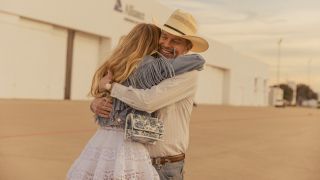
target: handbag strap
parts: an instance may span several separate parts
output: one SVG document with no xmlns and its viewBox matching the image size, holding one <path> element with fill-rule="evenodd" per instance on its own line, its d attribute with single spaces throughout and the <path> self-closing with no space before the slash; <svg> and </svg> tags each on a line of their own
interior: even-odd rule
<svg viewBox="0 0 320 180">
<path fill-rule="evenodd" d="M 146 116 L 153 117 L 153 115 L 156 113 L 149 113 L 144 111 L 140 111 L 135 109 L 132 109 L 132 113 L 137 114 L 141 114 Z"/>
</svg>

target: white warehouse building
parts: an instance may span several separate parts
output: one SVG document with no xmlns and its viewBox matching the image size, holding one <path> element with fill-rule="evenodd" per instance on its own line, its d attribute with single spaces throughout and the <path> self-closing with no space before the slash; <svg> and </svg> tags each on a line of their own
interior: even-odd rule
<svg viewBox="0 0 320 180">
<path fill-rule="evenodd" d="M 82 100 L 90 99 L 88 95 L 93 75 L 95 71 L 107 55 L 117 43 L 120 37 L 128 32 L 138 22 L 151 22 L 151 17 L 156 17 L 160 22 L 164 22 L 173 10 L 154 0 L 103 0 L 81 1 L 66 0 L 62 1 L 56 0 L 0 0 L 0 80 L 1 84 L 0 93 L 0 98 L 10 99 L 14 98 L 33 99 L 54 99 L 61 100 L 65 99 Z M 252 58 L 239 54 L 230 47 L 219 42 L 209 39 L 210 49 L 202 54 L 207 61 L 205 68 L 200 74 L 198 91 L 196 97 L 196 102 L 202 104 L 221 104 L 230 105 L 267 106 L 268 82 L 268 66 Z"/>
</svg>

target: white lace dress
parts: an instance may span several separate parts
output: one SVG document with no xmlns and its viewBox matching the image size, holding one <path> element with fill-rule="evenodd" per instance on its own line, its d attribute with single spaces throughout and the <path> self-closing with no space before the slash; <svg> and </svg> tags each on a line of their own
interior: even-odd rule
<svg viewBox="0 0 320 180">
<path fill-rule="evenodd" d="M 68 180 L 158 180 L 159 177 L 154 167 L 152 166 L 148 151 L 143 144 L 135 142 L 124 140 L 124 132 L 122 129 L 114 128 L 107 128 L 99 128 L 95 134 L 90 140 L 78 158 L 73 164 L 68 172 L 67 177 Z"/>
</svg>

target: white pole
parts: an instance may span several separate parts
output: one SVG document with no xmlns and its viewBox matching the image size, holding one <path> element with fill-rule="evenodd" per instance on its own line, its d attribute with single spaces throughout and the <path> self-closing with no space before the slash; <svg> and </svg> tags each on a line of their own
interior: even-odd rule
<svg viewBox="0 0 320 180">
<path fill-rule="evenodd" d="M 279 85 L 280 79 L 280 67 L 281 53 L 281 48 L 282 38 L 280 38 L 278 42 L 278 52 L 277 67 L 277 85 Z"/>
</svg>

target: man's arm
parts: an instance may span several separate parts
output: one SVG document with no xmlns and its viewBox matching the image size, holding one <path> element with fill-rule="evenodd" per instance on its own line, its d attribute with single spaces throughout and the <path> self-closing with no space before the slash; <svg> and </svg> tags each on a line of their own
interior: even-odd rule
<svg viewBox="0 0 320 180">
<path fill-rule="evenodd" d="M 161 108 L 179 101 L 194 94 L 196 90 L 198 71 L 193 71 L 171 78 L 167 79 L 163 81 L 158 85 L 154 86 L 150 89 L 135 89 L 131 87 L 127 87 L 117 83 L 114 83 L 111 93 L 111 96 L 120 100 L 124 102 L 133 108 L 151 113 Z"/>
</svg>

